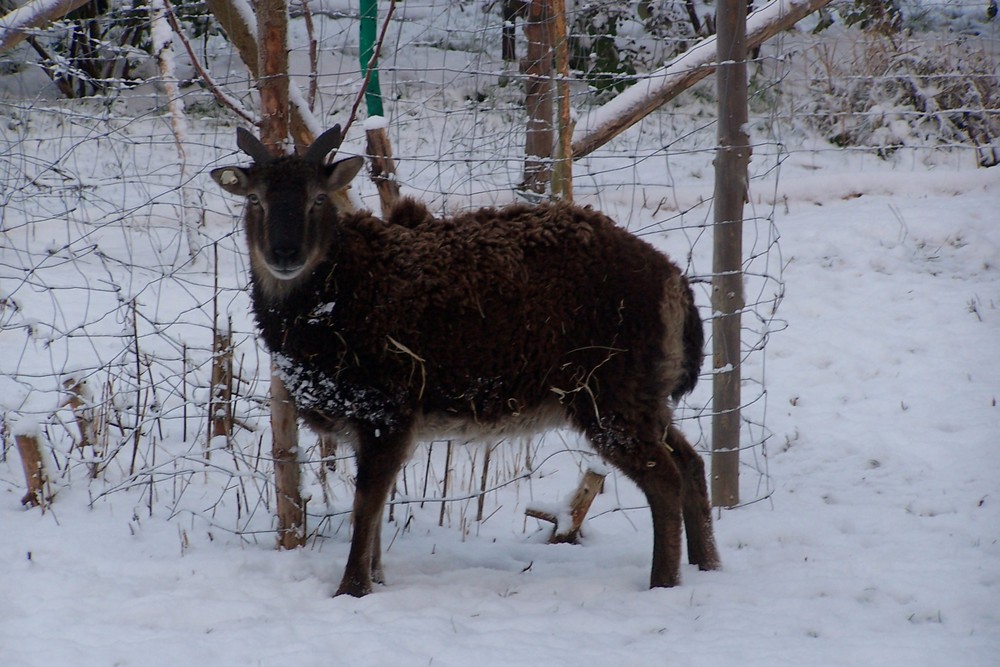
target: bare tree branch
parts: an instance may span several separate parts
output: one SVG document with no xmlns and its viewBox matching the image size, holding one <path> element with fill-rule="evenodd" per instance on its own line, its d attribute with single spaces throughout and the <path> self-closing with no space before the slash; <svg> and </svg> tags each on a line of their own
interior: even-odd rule
<svg viewBox="0 0 1000 667">
<path fill-rule="evenodd" d="M 230 110 L 249 124 L 254 124 L 255 120 L 251 113 L 236 99 L 221 89 L 210 74 L 202 65 L 191 44 L 178 23 L 171 0 L 163 0 L 167 10 L 166 17 L 172 29 L 186 50 L 193 66 L 204 84 L 220 104 Z"/>
</svg>

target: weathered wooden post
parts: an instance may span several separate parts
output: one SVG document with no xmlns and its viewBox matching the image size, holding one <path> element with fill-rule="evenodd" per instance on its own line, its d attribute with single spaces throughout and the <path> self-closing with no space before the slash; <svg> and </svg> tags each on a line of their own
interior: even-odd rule
<svg viewBox="0 0 1000 667">
<path fill-rule="evenodd" d="M 747 176 L 751 150 L 747 133 L 746 0 L 721 0 L 718 6 L 718 63 L 716 72 L 718 97 L 718 144 L 715 163 L 713 276 L 712 283 L 713 388 L 712 428 L 712 501 L 714 506 L 731 507 L 739 504 L 739 468 L 741 385 L 741 314 L 744 304 L 742 261 L 742 227 L 744 203 L 747 195 Z"/>
<path fill-rule="evenodd" d="M 573 201 L 572 164 L 572 136 L 574 128 L 571 115 L 569 73 L 568 33 L 567 29 L 565 0 L 550 0 L 552 13 L 551 27 L 552 31 L 551 40 L 554 52 L 555 66 L 558 77 L 556 86 L 558 130 L 553 172 L 552 191 L 554 195 L 566 201 Z"/>
<path fill-rule="evenodd" d="M 361 72 L 366 82 L 365 93 L 368 121 L 365 125 L 367 145 L 366 149 L 369 159 L 370 177 L 378 189 L 382 214 L 386 216 L 392 208 L 399 196 L 399 187 L 395 177 L 396 171 L 383 108 L 377 65 L 381 39 L 376 40 L 377 28 L 377 0 L 361 0 L 360 33 L 360 54 Z M 386 23 L 394 10 L 395 4 L 394 0 L 390 4 Z"/>
<path fill-rule="evenodd" d="M 282 0 L 260 0 L 257 4 L 258 52 L 258 85 L 261 98 L 261 141 L 275 154 L 283 154 L 289 135 L 289 113 L 287 27 L 288 19 L 287 4 Z M 276 373 L 273 364 L 270 385 L 270 404 L 272 435 L 272 455 L 274 467 L 277 508 L 277 544 L 279 548 L 289 549 L 301 546 L 305 540 L 305 509 L 300 490 L 297 414 L 294 403 L 286 388 Z"/>
<path fill-rule="evenodd" d="M 551 179 L 551 166 L 553 150 L 553 105 L 552 82 L 553 59 L 550 0 L 532 0 L 527 3 L 524 27 L 524 32 L 527 42 L 527 54 L 520 67 L 525 76 L 525 105 L 527 116 L 524 173 L 520 188 L 526 191 L 541 194 L 545 193 Z"/>
<path fill-rule="evenodd" d="M 34 420 L 20 419 L 12 428 L 17 449 L 21 459 L 27 487 L 27 492 L 21 499 L 22 505 L 35 507 L 39 506 L 44 510 L 50 501 L 52 495 L 41 449 L 41 442 L 39 429 Z"/>
</svg>

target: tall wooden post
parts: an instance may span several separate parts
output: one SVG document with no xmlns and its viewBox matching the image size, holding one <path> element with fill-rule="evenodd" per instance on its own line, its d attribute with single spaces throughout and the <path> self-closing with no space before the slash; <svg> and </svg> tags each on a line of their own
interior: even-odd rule
<svg viewBox="0 0 1000 667">
<path fill-rule="evenodd" d="M 713 506 L 731 507 L 739 503 L 739 461 L 741 386 L 741 314 L 744 304 L 742 261 L 742 231 L 743 209 L 747 194 L 747 174 L 751 151 L 747 131 L 746 0 L 720 0 L 718 7 L 718 64 L 716 73 L 718 96 L 718 144 L 715 164 L 713 278 L 712 282 L 713 340 L 712 497 Z"/>
<path fill-rule="evenodd" d="M 287 24 L 288 20 L 287 3 L 282 0 L 259 0 L 256 4 L 259 49 L 258 54 L 258 84 L 261 100 L 262 117 L 261 122 L 261 141 L 276 154 L 283 153 L 287 142 L 289 125 L 288 58 Z"/>
<path fill-rule="evenodd" d="M 551 28 L 552 32 L 551 41 L 553 48 L 556 71 L 558 75 L 556 87 L 558 128 L 552 186 L 552 193 L 565 201 L 573 201 L 572 160 L 572 137 L 574 126 L 571 117 L 569 74 L 568 36 L 565 0 L 550 0 L 552 15 Z"/>
<path fill-rule="evenodd" d="M 282 0 L 258 0 L 256 5 L 258 34 L 258 82 L 261 98 L 262 119 L 261 124 L 261 140 L 275 154 L 283 154 L 289 134 L 289 115 L 287 26 L 288 18 L 287 3 Z M 272 363 L 270 407 L 272 434 L 272 446 L 277 504 L 278 548 L 292 549 L 305 543 L 305 511 L 300 489 L 300 475 L 298 459 L 298 433 L 296 408 L 286 388 L 274 371 Z"/>
<path fill-rule="evenodd" d="M 366 125 L 366 152 L 369 158 L 370 176 L 378 189 L 383 217 L 387 217 L 399 197 L 399 186 L 395 178 L 396 170 L 384 115 L 383 102 L 379 83 L 377 62 L 382 39 L 377 39 L 377 25 L 378 13 L 376 0 L 362 0 L 360 6 L 361 10 L 360 23 L 360 55 L 361 73 L 367 82 L 365 92 L 366 107 L 369 121 Z M 386 23 L 390 18 L 396 4 L 394 0 L 390 3 Z"/>
<path fill-rule="evenodd" d="M 272 436 L 272 453 L 275 483 L 277 528 L 277 545 L 279 549 L 293 549 L 305 544 L 305 509 L 300 490 L 301 471 L 298 456 L 298 432 L 296 407 L 284 384 L 276 373 L 272 363 L 272 374 L 270 386 L 270 409 Z"/>
<path fill-rule="evenodd" d="M 549 25 L 551 18 L 550 0 L 530 0 L 527 5 L 524 27 L 524 32 L 527 42 L 527 54 L 521 66 L 522 71 L 526 76 L 526 90 L 525 103 L 527 118 L 524 173 L 521 189 L 539 194 L 545 193 L 551 177 L 551 160 L 553 152 L 553 112 L 552 71 L 553 67 L 552 32 Z"/>
</svg>

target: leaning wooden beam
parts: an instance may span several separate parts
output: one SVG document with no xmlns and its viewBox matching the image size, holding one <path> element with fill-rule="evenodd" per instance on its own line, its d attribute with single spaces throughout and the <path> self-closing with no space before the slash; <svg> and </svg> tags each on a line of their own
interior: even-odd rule
<svg viewBox="0 0 1000 667">
<path fill-rule="evenodd" d="M 573 138 L 572 153 L 575 160 L 589 154 L 702 79 L 714 72 L 717 59 L 717 38 L 713 36 L 704 40 L 663 67 L 653 72 L 607 103 L 583 116 L 577 123 Z M 800 20 L 831 2 L 833 0 L 774 0 L 747 18 L 747 48 L 757 47 L 778 33 L 790 28 Z"/>
<path fill-rule="evenodd" d="M 0 53 L 4 53 L 17 45 L 36 31 L 61 18 L 71 12 L 90 2 L 90 0 L 66 0 L 62 1 L 42 0 L 30 0 L 30 1 L 0 17 Z"/>
<path fill-rule="evenodd" d="M 601 491 L 607 473 L 592 469 L 588 469 L 582 478 L 577 489 L 567 503 L 564 512 L 562 508 L 558 515 L 554 512 L 532 507 L 525 508 L 525 514 L 530 517 L 550 522 L 554 524 L 553 532 L 549 540 L 549 544 L 564 543 L 578 543 L 582 524 L 596 495 Z M 561 519 L 566 516 L 570 518 L 569 525 L 561 525 Z"/>
</svg>

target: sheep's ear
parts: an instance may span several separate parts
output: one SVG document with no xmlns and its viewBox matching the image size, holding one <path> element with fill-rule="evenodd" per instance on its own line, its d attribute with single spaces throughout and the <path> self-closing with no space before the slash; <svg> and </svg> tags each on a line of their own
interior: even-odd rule
<svg viewBox="0 0 1000 667">
<path fill-rule="evenodd" d="M 246 196 L 250 189 L 250 180 L 246 172 L 243 168 L 230 166 L 232 167 L 223 167 L 212 170 L 210 174 L 213 180 L 221 187 L 228 192 L 240 196 Z"/>
<path fill-rule="evenodd" d="M 364 159 L 358 155 L 335 162 L 333 165 L 324 166 L 323 170 L 325 173 L 327 189 L 332 191 L 346 187 L 355 177 L 364 165 Z"/>
</svg>

